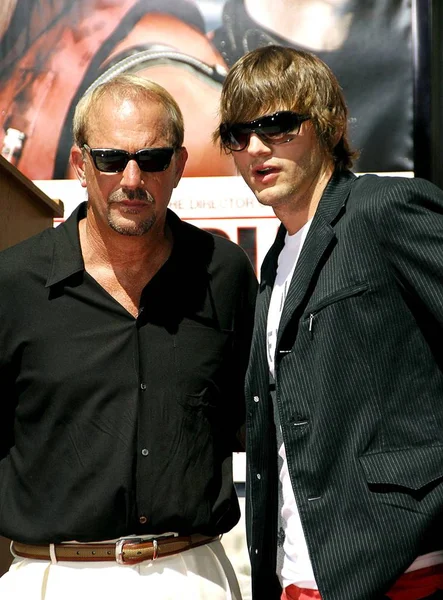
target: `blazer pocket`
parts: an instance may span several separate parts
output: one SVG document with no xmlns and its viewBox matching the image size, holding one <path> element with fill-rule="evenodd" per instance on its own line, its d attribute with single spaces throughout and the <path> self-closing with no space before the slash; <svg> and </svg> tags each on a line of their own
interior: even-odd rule
<svg viewBox="0 0 443 600">
<path fill-rule="evenodd" d="M 443 477 L 443 444 L 434 446 L 417 447 L 360 456 L 359 460 L 365 474 L 366 479 L 373 489 L 380 488 L 379 492 L 388 491 L 393 487 L 417 491 L 436 482 Z"/>
<path fill-rule="evenodd" d="M 315 304 L 307 309 L 306 314 L 307 312 L 306 318 L 308 319 L 323 309 L 337 302 L 356 296 L 361 295 L 369 289 L 369 283 L 365 282 L 361 282 L 335 291 L 316 301 Z"/>
</svg>

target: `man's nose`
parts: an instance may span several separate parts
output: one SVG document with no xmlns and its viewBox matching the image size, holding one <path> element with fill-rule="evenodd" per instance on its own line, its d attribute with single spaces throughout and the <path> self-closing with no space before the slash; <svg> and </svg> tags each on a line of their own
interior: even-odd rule
<svg viewBox="0 0 443 600">
<path fill-rule="evenodd" d="M 272 150 L 269 145 L 264 142 L 256 133 L 251 133 L 250 136 L 247 148 L 248 153 L 252 155 L 256 155 L 267 154 L 272 153 Z"/>
<path fill-rule="evenodd" d="M 129 188 L 136 188 L 140 187 L 143 177 L 143 173 L 135 160 L 129 160 L 122 174 L 122 186 Z"/>
</svg>

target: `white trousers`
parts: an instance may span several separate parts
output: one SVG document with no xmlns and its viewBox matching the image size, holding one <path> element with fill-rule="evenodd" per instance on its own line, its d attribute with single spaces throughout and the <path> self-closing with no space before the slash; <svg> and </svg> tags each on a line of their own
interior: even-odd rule
<svg viewBox="0 0 443 600">
<path fill-rule="evenodd" d="M 58 562 L 52 565 L 50 561 L 16 558 L 7 573 L 0 578 L 0 600 L 120 600 L 133 597 L 141 600 L 241 600 L 241 592 L 232 566 L 227 557 L 220 541 L 216 541 L 170 556 L 151 561 L 145 561 L 136 565 L 121 565 L 111 562 Z"/>
</svg>

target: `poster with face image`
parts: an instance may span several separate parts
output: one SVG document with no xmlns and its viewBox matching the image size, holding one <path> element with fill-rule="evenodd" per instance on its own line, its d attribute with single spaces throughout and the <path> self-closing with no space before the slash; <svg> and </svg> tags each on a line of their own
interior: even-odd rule
<svg viewBox="0 0 443 600">
<path fill-rule="evenodd" d="M 223 176 L 236 174 L 231 157 L 220 153 L 211 143 L 211 134 L 217 123 L 218 96 L 227 70 L 245 52 L 267 44 L 283 44 L 314 52 L 332 68 L 344 90 L 350 111 L 349 132 L 354 146 L 360 149 L 361 156 L 355 167 L 357 172 L 413 171 L 412 119 L 413 115 L 412 8 L 410 0 L 375 0 L 368 2 L 340 0 L 69 0 L 3 0 L 0 10 L 0 142 L 3 154 L 32 180 L 73 178 L 68 159 L 71 142 L 71 122 L 74 106 L 81 96 L 100 82 L 122 72 L 133 72 L 155 80 L 166 87 L 178 101 L 184 114 L 186 131 L 185 143 L 190 156 L 184 176 Z"/>
</svg>

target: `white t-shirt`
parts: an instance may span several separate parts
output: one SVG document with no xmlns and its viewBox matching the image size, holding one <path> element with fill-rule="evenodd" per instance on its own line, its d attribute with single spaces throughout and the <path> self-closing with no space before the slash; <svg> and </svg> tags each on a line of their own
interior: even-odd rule
<svg viewBox="0 0 443 600">
<path fill-rule="evenodd" d="M 283 460 L 283 464 L 280 474 L 280 479 L 282 484 L 283 498 L 282 516 L 285 524 L 284 559 L 281 576 L 284 588 L 292 583 L 304 588 L 317 589 L 308 552 L 307 546 L 289 475 L 284 444 L 279 448 L 279 454 Z M 286 235 L 285 244 L 279 256 L 276 276 L 269 307 L 267 325 L 267 350 L 269 369 L 273 377 L 275 376 L 275 354 L 278 329 L 284 304 L 296 264 L 311 223 L 312 219 L 293 235 Z"/>
<path fill-rule="evenodd" d="M 285 240 L 285 244 L 279 255 L 277 271 L 272 293 L 268 312 L 267 327 L 267 352 L 269 367 L 271 373 L 274 378 L 275 374 L 275 355 L 277 336 L 280 320 L 284 304 L 294 270 L 310 225 L 312 220 L 311 218 L 299 231 L 292 235 L 286 234 Z"/>
</svg>

